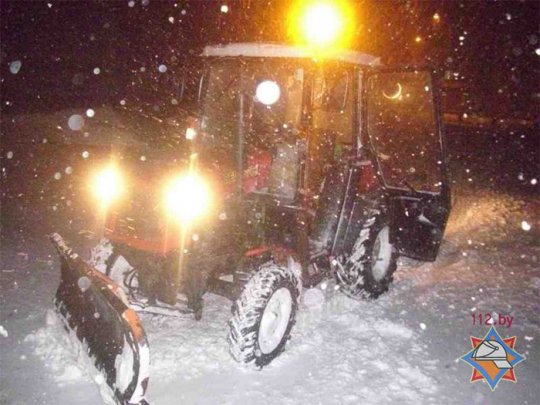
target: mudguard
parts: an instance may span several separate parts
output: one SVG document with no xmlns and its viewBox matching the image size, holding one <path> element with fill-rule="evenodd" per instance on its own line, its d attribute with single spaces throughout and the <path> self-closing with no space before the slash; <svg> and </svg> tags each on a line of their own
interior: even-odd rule
<svg viewBox="0 0 540 405">
<path fill-rule="evenodd" d="M 54 233 L 50 238 L 59 254 L 61 262 L 61 277 L 55 300 L 55 305 L 66 325 L 76 336 L 86 349 L 89 356 L 96 368 L 101 372 L 119 404 L 146 404 L 145 396 L 149 375 L 149 348 L 145 332 L 136 313 L 128 307 L 126 298 L 121 288 L 109 278 L 90 266 L 68 247 L 60 235 Z"/>
</svg>

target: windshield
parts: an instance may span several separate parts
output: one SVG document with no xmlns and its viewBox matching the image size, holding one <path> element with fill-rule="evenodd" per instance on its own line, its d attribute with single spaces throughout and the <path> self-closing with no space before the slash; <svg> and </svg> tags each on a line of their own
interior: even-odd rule
<svg viewBox="0 0 540 405">
<path fill-rule="evenodd" d="M 240 90 L 244 95 L 245 144 L 269 148 L 297 134 L 301 116 L 304 73 L 303 68 L 285 59 L 271 60 L 267 59 L 245 60 L 216 60 L 211 65 L 203 101 L 203 118 L 202 125 L 204 147 L 212 149 L 214 148 L 232 150 L 236 144 L 236 135 L 238 127 Z"/>
<path fill-rule="evenodd" d="M 296 60 L 267 59 L 249 59 L 219 60 L 212 62 L 207 78 L 206 89 L 202 100 L 203 110 L 199 148 L 203 161 L 220 172 L 224 184 L 227 188 L 237 180 L 239 142 L 238 141 L 240 112 L 242 111 L 243 144 L 241 149 L 242 153 L 242 172 L 244 193 L 268 194 L 274 197 L 290 201 L 295 198 L 299 176 L 299 157 L 297 144 L 301 119 L 304 76 L 304 69 Z"/>
</svg>

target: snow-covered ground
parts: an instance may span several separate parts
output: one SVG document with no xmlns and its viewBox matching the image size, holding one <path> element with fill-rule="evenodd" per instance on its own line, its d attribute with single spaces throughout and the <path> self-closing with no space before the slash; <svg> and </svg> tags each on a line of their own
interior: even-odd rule
<svg viewBox="0 0 540 405">
<path fill-rule="evenodd" d="M 534 201 L 517 200 L 506 195 L 487 193 L 457 198 L 439 259 L 434 263 L 423 264 L 403 259 L 392 290 L 375 302 L 357 302 L 343 297 L 330 281 L 304 293 L 300 314 L 287 349 L 281 357 L 261 371 L 242 367 L 234 362 L 227 353 L 226 328 L 230 305 L 225 298 L 209 296 L 203 321 L 143 315 L 152 351 L 151 380 L 148 396 L 154 404 L 235 404 L 242 403 L 265 404 L 338 404 L 421 403 L 536 404 L 539 398 L 540 360 L 539 288 L 540 284 L 538 233 L 539 226 L 538 207 Z M 58 278 L 56 259 L 26 263 L 22 257 L 20 265 L 10 268 L 2 267 L 1 348 L 1 377 L 0 404 L 96 404 L 103 401 L 90 368 L 82 363 L 51 308 L 51 301 Z M 487 312 L 514 316 L 511 328 L 498 328 L 503 337 L 517 336 L 516 349 L 528 358 L 516 368 L 517 383 L 502 382 L 494 393 L 483 382 L 469 383 L 471 368 L 457 359 L 469 350 L 469 336 L 483 336 L 489 327 L 473 325 L 471 314 Z M 531 225 L 530 231 L 523 230 L 522 220 Z"/>
<path fill-rule="evenodd" d="M 395 281 L 389 292 L 376 301 L 356 302 L 343 296 L 330 281 L 304 292 L 297 323 L 286 351 L 263 371 L 236 365 L 227 352 L 226 338 L 230 304 L 226 299 L 211 295 L 206 297 L 206 310 L 202 320 L 142 315 L 151 348 L 151 376 L 148 397 L 152 404 L 394 404 L 537 404 L 540 397 L 540 296 L 540 224 L 538 195 L 533 192 L 519 193 L 479 185 L 478 178 L 465 167 L 475 167 L 464 160 L 456 165 L 453 210 L 439 257 L 435 263 L 421 263 L 401 258 Z M 32 216 L 17 219 L 22 225 L 6 225 L 7 218 L 3 217 L 2 258 L 0 272 L 0 404 L 98 404 L 106 400 L 100 393 L 95 374 L 72 345 L 52 309 L 52 298 L 59 279 L 58 263 L 45 237 L 45 228 Z M 514 319 L 511 328 L 497 327 L 503 337 L 517 336 L 516 350 L 528 358 L 516 367 L 517 383 L 502 381 L 494 392 L 483 382 L 469 383 L 472 367 L 457 359 L 470 350 L 470 336 L 484 337 L 489 326 L 473 325 L 472 314 L 512 315 Z M 46 217 L 65 231 L 72 229 L 54 217 Z M 519 179 L 515 182 L 530 182 L 533 178 Z"/>
</svg>

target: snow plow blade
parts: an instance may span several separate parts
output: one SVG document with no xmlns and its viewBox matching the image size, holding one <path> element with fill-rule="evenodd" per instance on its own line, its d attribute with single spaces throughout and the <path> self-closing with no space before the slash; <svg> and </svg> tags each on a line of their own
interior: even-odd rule
<svg viewBox="0 0 540 405">
<path fill-rule="evenodd" d="M 61 279 L 55 298 L 55 305 L 68 329 L 74 333 L 82 344 L 96 368 L 101 372 L 119 404 L 146 404 L 145 393 L 148 384 L 149 356 L 149 348 L 145 332 L 136 313 L 128 307 L 124 294 L 120 287 L 109 278 L 90 266 L 68 247 L 60 235 L 54 233 L 50 238 L 59 254 L 61 262 Z"/>
</svg>

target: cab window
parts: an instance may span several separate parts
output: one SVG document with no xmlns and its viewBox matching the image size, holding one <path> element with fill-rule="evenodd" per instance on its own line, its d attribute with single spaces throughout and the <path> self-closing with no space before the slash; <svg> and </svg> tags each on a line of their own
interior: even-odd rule
<svg viewBox="0 0 540 405">
<path fill-rule="evenodd" d="M 328 63 L 319 67 L 313 78 L 311 98 L 312 106 L 312 134 L 310 142 L 310 155 L 309 159 L 310 173 L 309 187 L 316 195 L 321 187 L 328 168 L 335 164 L 341 157 L 344 151 L 353 148 L 353 114 L 354 108 L 353 85 L 353 69 L 335 64 Z"/>
<path fill-rule="evenodd" d="M 440 138 L 437 129 L 433 99 L 431 75 L 427 72 L 410 71 L 372 74 L 368 79 L 367 86 L 367 130 L 379 162 L 385 182 L 388 186 L 402 188 L 413 187 L 414 189 L 435 192 L 441 191 L 441 167 L 442 163 Z"/>
<path fill-rule="evenodd" d="M 352 111 L 353 107 L 352 98 L 352 72 L 348 69 L 337 66 L 325 66 L 320 68 L 314 77 L 312 97 L 313 113 L 313 123 L 314 129 L 333 137 L 338 143 L 352 143 Z"/>
</svg>

